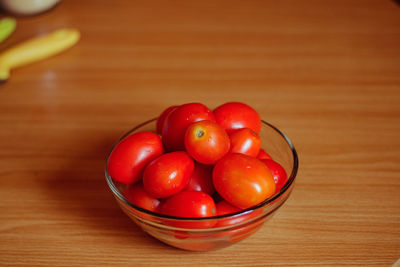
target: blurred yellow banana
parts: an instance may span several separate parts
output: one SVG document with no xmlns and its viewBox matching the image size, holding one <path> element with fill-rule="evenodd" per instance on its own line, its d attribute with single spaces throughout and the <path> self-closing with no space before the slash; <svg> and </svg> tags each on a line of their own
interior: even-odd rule
<svg viewBox="0 0 400 267">
<path fill-rule="evenodd" d="M 60 29 L 43 36 L 36 37 L 26 41 L 11 48 L 0 54 L 0 80 L 7 80 L 10 74 L 10 70 L 21 66 L 41 60 L 61 52 L 76 44 L 80 38 L 80 34 L 78 30 L 74 29 Z"/>
</svg>

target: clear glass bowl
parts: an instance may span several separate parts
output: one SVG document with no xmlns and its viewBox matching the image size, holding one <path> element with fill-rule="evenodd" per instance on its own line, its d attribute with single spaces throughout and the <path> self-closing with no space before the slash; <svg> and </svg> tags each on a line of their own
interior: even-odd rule
<svg viewBox="0 0 400 267">
<path fill-rule="evenodd" d="M 262 127 L 259 135 L 262 141 L 262 146 L 272 157 L 276 161 L 282 165 L 288 175 L 288 180 L 282 189 L 270 198 L 255 206 L 236 213 L 225 215 L 206 218 L 186 218 L 169 216 L 148 211 L 129 202 L 123 195 L 126 185 L 119 183 L 111 178 L 107 170 L 107 164 L 105 170 L 106 180 L 114 196 L 122 210 L 145 232 L 159 240 L 165 243 L 178 248 L 195 251 L 204 251 L 222 248 L 229 246 L 255 233 L 285 202 L 293 189 L 295 179 L 298 168 L 298 158 L 296 150 L 290 140 L 279 129 L 262 120 Z M 124 135 L 120 139 L 117 143 L 125 137 L 131 134 L 142 131 L 150 131 L 154 132 L 156 127 L 156 119 L 152 119 L 135 127 Z"/>
</svg>

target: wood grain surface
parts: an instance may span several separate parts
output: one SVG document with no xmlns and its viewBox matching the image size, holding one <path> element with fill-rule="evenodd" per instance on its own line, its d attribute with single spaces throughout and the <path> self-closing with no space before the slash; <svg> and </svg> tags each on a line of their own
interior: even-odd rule
<svg viewBox="0 0 400 267">
<path fill-rule="evenodd" d="M 233 1 L 180 1 L 66 0 L 50 11 L 36 16 L 17 17 L 18 26 L 12 36 L 0 44 L 0 52 L 30 37 L 63 27 L 77 27 L 83 36 L 77 46 L 50 59 L 13 70 L 10 78 L 0 89 L 0 266 L 101 266 L 118 265 L 141 266 L 392 266 L 400 256 L 400 6 L 394 1 L 379 0 Z M 105 157 L 116 140 L 132 126 L 157 115 L 169 105 L 197 101 L 212 107 L 233 100 L 247 103 L 257 109 L 262 118 L 277 126 L 291 138 L 299 153 L 300 167 L 294 191 L 280 211 L 255 235 L 233 246 L 220 250 L 202 253 L 182 251 L 163 244 L 143 233 L 119 208 L 105 182 L 104 173 Z"/>
</svg>

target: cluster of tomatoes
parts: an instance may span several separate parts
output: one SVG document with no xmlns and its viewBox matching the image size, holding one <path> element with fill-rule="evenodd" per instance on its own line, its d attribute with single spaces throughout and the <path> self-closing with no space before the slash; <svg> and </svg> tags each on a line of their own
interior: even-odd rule
<svg viewBox="0 0 400 267">
<path fill-rule="evenodd" d="M 212 111 L 201 103 L 191 103 L 169 107 L 158 117 L 155 132 L 138 132 L 126 137 L 115 146 L 109 157 L 107 164 L 107 169 L 110 175 L 114 180 L 127 185 L 124 195 L 132 203 L 145 209 L 158 213 L 179 217 L 208 217 L 233 213 L 257 205 L 273 195 L 282 188 L 288 177 L 280 164 L 275 161 L 262 149 L 259 134 L 261 127 L 261 120 L 257 112 L 251 107 L 243 103 L 235 102 L 229 102 L 218 107 Z"/>
</svg>

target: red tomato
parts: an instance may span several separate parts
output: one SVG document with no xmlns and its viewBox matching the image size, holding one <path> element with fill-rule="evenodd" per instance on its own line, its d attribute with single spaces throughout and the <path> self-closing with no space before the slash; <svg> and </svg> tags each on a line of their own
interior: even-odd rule
<svg viewBox="0 0 400 267">
<path fill-rule="evenodd" d="M 165 200 L 161 207 L 161 213 L 172 216 L 181 217 L 194 217 L 192 218 L 209 217 L 216 215 L 216 209 L 214 201 L 209 195 L 203 192 L 197 191 L 183 191 L 176 194 Z M 205 228 L 212 227 L 215 223 L 215 221 L 191 221 L 185 222 L 179 221 L 175 221 L 169 224 L 177 227 L 188 228 Z"/>
<path fill-rule="evenodd" d="M 235 131 L 230 134 L 230 141 L 231 145 L 230 152 L 235 153 L 240 153 L 255 157 L 258 155 L 260 148 L 261 144 L 261 140 L 260 138 L 255 132 L 248 128 L 244 128 Z"/>
<path fill-rule="evenodd" d="M 259 114 L 251 107 L 243 103 L 237 102 L 230 102 L 222 105 L 216 108 L 213 112 L 215 116 L 216 122 L 222 126 L 229 134 L 235 130 L 243 128 L 249 128 L 258 134 L 261 128 L 261 120 Z"/>
<path fill-rule="evenodd" d="M 272 158 L 267 152 L 266 153 L 264 149 L 260 149 L 258 154 L 257 157 L 259 159 L 272 159 Z"/>
<path fill-rule="evenodd" d="M 260 160 L 265 163 L 268 168 L 271 172 L 275 182 L 276 186 L 276 192 L 280 190 L 285 184 L 287 180 L 287 175 L 285 170 L 280 164 L 273 160 L 269 159 Z"/>
<path fill-rule="evenodd" d="M 261 210 L 256 210 L 241 215 L 237 215 L 231 218 L 224 219 L 220 219 L 217 224 L 216 227 L 220 227 L 225 226 L 238 224 L 242 222 L 246 221 L 258 215 L 259 214 L 261 214 Z M 235 213 L 241 211 L 242 209 L 232 205 L 226 201 L 222 200 L 216 204 L 217 215 L 225 215 Z"/>
<path fill-rule="evenodd" d="M 241 211 L 242 209 L 232 205 L 224 200 L 221 201 L 216 204 L 216 206 L 217 216 L 221 215 L 225 215 L 235 213 Z M 216 225 L 216 227 L 220 227 L 234 224 L 239 223 L 244 220 L 232 221 L 228 219 L 220 219 Z"/>
<path fill-rule="evenodd" d="M 124 193 L 125 198 L 130 202 L 140 207 L 150 211 L 157 212 L 160 204 L 160 202 L 158 199 L 151 196 L 144 190 L 142 183 L 138 183 L 134 184 L 128 185 L 125 192 Z"/>
<path fill-rule="evenodd" d="M 182 151 L 176 151 L 178 152 L 165 153 L 148 164 L 143 173 L 143 181 L 144 189 L 152 196 L 156 198 L 165 198 L 177 193 L 185 187 L 189 181 L 194 169 L 194 163 L 187 153 Z"/>
<path fill-rule="evenodd" d="M 230 140 L 228 135 L 224 129 L 214 121 L 205 120 L 193 123 L 187 128 L 184 141 L 186 150 L 192 158 L 199 162 L 203 164 L 214 164 L 222 157 L 229 152 L 230 144 Z"/>
<path fill-rule="evenodd" d="M 229 239 L 230 242 L 235 243 L 244 239 L 250 236 L 260 229 L 263 224 L 265 221 L 265 219 L 261 219 L 263 220 L 259 220 L 242 228 L 228 232 L 230 234 Z"/>
<path fill-rule="evenodd" d="M 164 123 L 166 118 L 169 114 L 169 113 L 173 111 L 177 106 L 174 105 L 169 107 L 162 112 L 157 119 L 156 129 L 157 133 L 161 135 L 162 133 Z"/>
<path fill-rule="evenodd" d="M 260 203 L 275 193 L 275 183 L 270 171 L 263 162 L 253 157 L 238 153 L 230 153 L 220 160 L 218 161 L 213 170 L 213 182 L 216 190 L 226 201 L 235 206 L 244 209 L 251 207 Z"/>
<path fill-rule="evenodd" d="M 164 145 L 166 149 L 170 151 L 177 150 L 185 150 L 184 141 L 185 133 L 188 126 L 193 123 L 198 121 L 207 120 L 215 121 L 212 111 L 208 109 L 205 105 L 198 103 L 188 103 L 190 104 L 185 104 L 178 107 L 169 114 L 166 118 L 164 123 L 164 127 L 162 133 L 162 140 Z"/>
<path fill-rule="evenodd" d="M 194 170 L 192 175 L 187 185 L 184 189 L 184 191 L 201 191 L 208 194 L 208 195 L 212 195 L 215 191 L 212 180 L 212 166 L 208 165 L 204 165 L 196 162 Z"/>
<path fill-rule="evenodd" d="M 140 180 L 143 170 L 148 163 L 165 152 L 164 151 L 160 137 L 156 134 L 151 132 L 138 132 L 125 138 L 115 146 L 111 153 L 107 162 L 107 168 L 108 172 L 113 179 L 119 182 L 126 184 L 134 183 Z"/>
<path fill-rule="evenodd" d="M 215 236 L 229 236 L 229 240 L 232 242 L 236 242 L 245 238 L 249 236 L 254 232 L 253 228 L 256 227 L 252 224 L 248 225 L 244 225 L 239 228 L 215 234 Z M 237 215 L 232 217 L 223 219 L 219 219 L 215 227 L 221 227 L 243 223 L 261 214 L 263 212 L 260 210 L 254 210 L 241 215 Z M 241 210 L 225 201 L 221 201 L 216 204 L 217 215 L 225 215 L 235 213 Z M 257 225 L 259 223 L 254 223 Z"/>
</svg>

